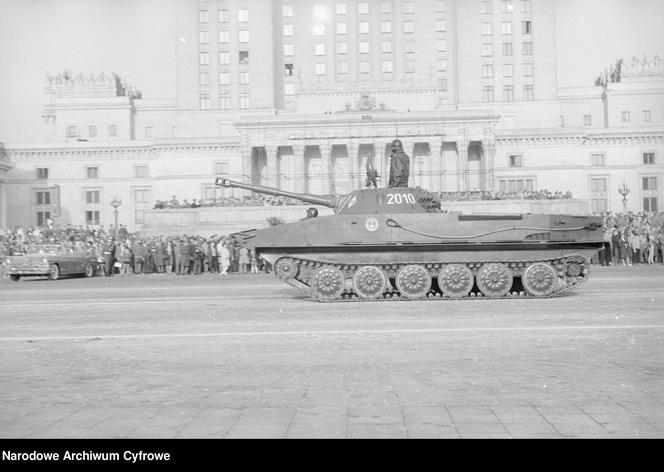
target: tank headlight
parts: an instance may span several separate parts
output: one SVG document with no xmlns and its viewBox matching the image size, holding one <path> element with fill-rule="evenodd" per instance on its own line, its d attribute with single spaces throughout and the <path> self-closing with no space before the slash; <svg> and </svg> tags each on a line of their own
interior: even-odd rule
<svg viewBox="0 0 664 472">
<path fill-rule="evenodd" d="M 47 264 L 48 263 L 48 259 L 45 257 L 41 259 L 41 263 L 43 264 Z"/>
</svg>

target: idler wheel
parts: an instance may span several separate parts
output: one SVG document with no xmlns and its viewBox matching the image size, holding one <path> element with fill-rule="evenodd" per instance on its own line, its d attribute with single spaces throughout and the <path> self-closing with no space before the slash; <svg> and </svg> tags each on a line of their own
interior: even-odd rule
<svg viewBox="0 0 664 472">
<path fill-rule="evenodd" d="M 318 300 L 324 302 L 331 301 L 339 298 L 344 289 L 344 277 L 341 271 L 334 267 L 325 266 L 318 269 L 315 273 L 311 281 L 312 295 Z"/>
<path fill-rule="evenodd" d="M 354 290 L 362 299 L 376 299 L 382 294 L 386 287 L 387 280 L 383 272 L 378 268 L 374 266 L 366 266 L 359 269 L 355 274 L 353 278 L 353 284 Z"/>
<path fill-rule="evenodd" d="M 449 264 L 442 268 L 438 276 L 438 286 L 444 295 L 451 298 L 461 298 L 467 296 L 471 290 L 474 284 L 474 277 L 471 270 L 467 266 L 460 264 Z"/>
<path fill-rule="evenodd" d="M 429 291 L 431 287 L 431 277 L 427 270 L 422 267 L 415 265 L 409 265 L 399 270 L 396 277 L 396 283 L 398 291 L 406 298 L 413 299 L 424 297 Z"/>
<path fill-rule="evenodd" d="M 557 276 L 555 270 L 550 264 L 544 263 L 534 263 L 527 267 L 522 276 L 522 283 L 526 290 L 532 295 L 538 297 L 545 297 L 551 294 L 555 290 Z"/>
<path fill-rule="evenodd" d="M 573 255 L 564 260 L 562 272 L 563 272 L 563 276 L 567 284 L 572 285 L 576 285 L 586 280 L 589 275 L 589 263 L 587 259 L 579 255 Z"/>
<path fill-rule="evenodd" d="M 512 286 L 513 280 L 511 272 L 504 264 L 498 263 L 491 263 L 482 266 L 479 270 L 476 277 L 478 287 L 485 296 L 490 297 L 501 297 L 508 293 Z"/>
<path fill-rule="evenodd" d="M 274 268 L 276 276 L 281 280 L 285 281 L 294 278 L 298 275 L 299 270 L 298 266 L 294 260 L 290 258 L 280 258 L 276 263 Z"/>
</svg>

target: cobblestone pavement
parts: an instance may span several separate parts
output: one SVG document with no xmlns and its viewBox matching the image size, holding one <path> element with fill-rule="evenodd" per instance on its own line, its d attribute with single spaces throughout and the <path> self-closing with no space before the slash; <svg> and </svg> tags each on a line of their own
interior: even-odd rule
<svg viewBox="0 0 664 472">
<path fill-rule="evenodd" d="M 428 301 L 319 304 L 303 297 L 270 275 L 196 276 L 161 275 L 83 279 L 0 281 L 0 438 L 602 438 L 664 438 L 664 266 L 630 268 L 594 267 L 589 283 L 563 296 L 542 300 L 504 300 Z"/>
</svg>

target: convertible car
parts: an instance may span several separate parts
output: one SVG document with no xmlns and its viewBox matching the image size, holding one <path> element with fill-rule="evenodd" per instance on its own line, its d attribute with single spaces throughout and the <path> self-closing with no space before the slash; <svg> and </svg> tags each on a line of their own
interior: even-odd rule
<svg viewBox="0 0 664 472">
<path fill-rule="evenodd" d="M 47 276 L 54 281 L 64 275 L 84 275 L 89 278 L 95 275 L 96 259 L 86 251 L 76 252 L 57 244 L 34 245 L 23 255 L 8 256 L 5 261 L 5 269 L 12 281 L 17 281 L 23 276 Z"/>
</svg>

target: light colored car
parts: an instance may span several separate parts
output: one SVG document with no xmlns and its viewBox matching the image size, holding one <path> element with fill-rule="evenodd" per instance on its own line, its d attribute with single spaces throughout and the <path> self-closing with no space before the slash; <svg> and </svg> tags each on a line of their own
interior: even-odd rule
<svg viewBox="0 0 664 472">
<path fill-rule="evenodd" d="M 95 275 L 96 259 L 86 251 L 74 251 L 58 244 L 32 245 L 25 255 L 16 255 L 7 257 L 5 261 L 5 270 L 12 281 L 17 281 L 23 276 L 47 276 L 54 281 L 64 275 L 84 275 L 89 278 Z"/>
</svg>

